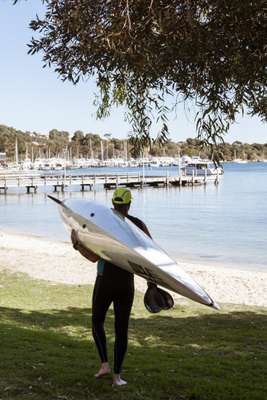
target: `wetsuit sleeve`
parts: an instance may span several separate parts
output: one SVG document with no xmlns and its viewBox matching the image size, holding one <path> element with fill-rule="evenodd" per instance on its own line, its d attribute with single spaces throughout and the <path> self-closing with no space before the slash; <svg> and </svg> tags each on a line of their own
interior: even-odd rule
<svg viewBox="0 0 267 400">
<path fill-rule="evenodd" d="M 76 244 L 76 248 L 79 252 L 82 255 L 87 259 L 92 262 L 95 262 L 99 260 L 99 256 L 90 250 L 86 248 L 79 242 Z"/>
<path fill-rule="evenodd" d="M 142 221 L 138 218 L 134 217 L 130 215 L 127 215 L 127 218 L 132 222 L 147 235 L 151 238 L 152 238 L 152 237 L 147 227 L 143 221 Z"/>
<path fill-rule="evenodd" d="M 153 238 L 152 237 L 147 227 L 144 222 L 137 218 L 130 215 L 128 215 L 127 218 L 129 219 L 137 226 L 147 235 L 151 238 Z M 147 284 L 149 288 L 149 286 L 157 287 L 158 286 L 154 283 L 147 280 Z"/>
<path fill-rule="evenodd" d="M 142 225 L 142 228 L 139 229 L 142 229 L 144 233 L 146 233 L 151 239 L 152 237 L 146 225 L 141 221 Z"/>
</svg>

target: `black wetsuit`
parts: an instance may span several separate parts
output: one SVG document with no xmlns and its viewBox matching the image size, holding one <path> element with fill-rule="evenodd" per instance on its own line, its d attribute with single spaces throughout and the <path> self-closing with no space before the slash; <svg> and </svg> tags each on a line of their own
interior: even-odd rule
<svg viewBox="0 0 267 400">
<path fill-rule="evenodd" d="M 108 362 L 106 343 L 106 338 L 104 328 L 105 317 L 109 307 L 113 301 L 115 319 L 115 334 L 114 357 L 114 373 L 118 375 L 121 371 L 122 363 L 127 349 L 128 339 L 128 327 L 129 319 L 134 297 L 134 279 L 133 274 L 115 265 L 105 261 L 103 272 L 98 273 L 94 288 L 93 297 L 92 320 L 92 330 L 94 339 L 100 356 L 101 362 Z M 147 229 L 143 222 L 137 218 L 129 215 L 126 217 L 146 233 Z"/>
</svg>

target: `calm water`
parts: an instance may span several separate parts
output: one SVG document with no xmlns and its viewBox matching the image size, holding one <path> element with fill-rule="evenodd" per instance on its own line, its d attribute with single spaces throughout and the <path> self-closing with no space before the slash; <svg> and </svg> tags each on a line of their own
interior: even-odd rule
<svg viewBox="0 0 267 400">
<path fill-rule="evenodd" d="M 205 187 L 171 188 L 157 188 L 133 189 L 133 200 L 131 212 L 145 221 L 155 240 L 173 256 L 181 260 L 205 264 L 223 264 L 232 267 L 267 270 L 267 163 L 254 163 L 252 164 L 228 164 L 224 166 L 225 172 L 218 187 L 211 183 Z M 32 195 L 20 194 L 0 195 L 0 228 L 8 231 L 35 234 L 58 240 L 67 240 L 68 238 L 60 219 L 55 205 L 43 194 Z M 78 191 L 73 193 L 65 193 L 64 197 L 82 197 L 86 199 L 93 199 L 111 206 L 112 191 L 105 191 L 99 188 L 97 191 L 87 192 L 83 194 Z M 145 174 L 166 174 L 166 169 L 145 170 Z M 178 171 L 174 168 L 168 170 L 168 174 L 174 174 Z M 104 169 L 98 169 L 97 173 L 105 173 Z"/>
</svg>

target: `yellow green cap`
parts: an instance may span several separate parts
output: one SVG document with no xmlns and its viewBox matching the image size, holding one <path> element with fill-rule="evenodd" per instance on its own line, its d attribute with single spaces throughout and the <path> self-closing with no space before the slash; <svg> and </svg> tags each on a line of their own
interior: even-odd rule
<svg viewBox="0 0 267 400">
<path fill-rule="evenodd" d="M 132 198 L 130 190 L 126 188 L 118 188 L 114 191 L 112 201 L 116 204 L 128 204 L 130 203 Z"/>
</svg>

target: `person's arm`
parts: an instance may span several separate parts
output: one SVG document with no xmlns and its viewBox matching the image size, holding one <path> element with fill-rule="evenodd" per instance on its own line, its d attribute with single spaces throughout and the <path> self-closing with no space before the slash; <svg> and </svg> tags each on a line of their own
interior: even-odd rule
<svg viewBox="0 0 267 400">
<path fill-rule="evenodd" d="M 152 239 L 152 237 L 147 227 L 143 221 L 138 218 L 134 217 L 130 215 L 127 215 L 126 218 L 127 218 L 132 222 L 148 236 Z"/>
<path fill-rule="evenodd" d="M 77 235 L 74 229 L 73 229 L 71 233 L 71 238 L 73 246 L 74 249 L 79 251 L 79 253 L 85 257 L 87 259 L 92 262 L 94 262 L 98 261 L 100 257 L 96 254 L 90 250 L 84 247 L 78 239 Z"/>
<path fill-rule="evenodd" d="M 150 237 L 152 240 L 152 237 L 147 227 L 143 221 L 142 220 L 143 225 L 143 229 L 142 229 L 144 233 Z M 149 288 L 153 287 L 157 287 L 157 284 L 148 280 L 147 281 L 147 287 Z"/>
<path fill-rule="evenodd" d="M 146 225 L 142 222 L 142 229 L 144 233 L 152 239 L 152 237 Z"/>
<path fill-rule="evenodd" d="M 152 239 L 152 237 L 147 227 L 143 221 L 140 222 L 142 222 L 142 226 L 140 226 L 140 230 L 141 228 L 143 232 Z M 147 281 L 147 286 L 148 288 L 151 287 L 149 288 L 153 287 L 157 287 L 157 284 L 148 280 Z"/>
</svg>

